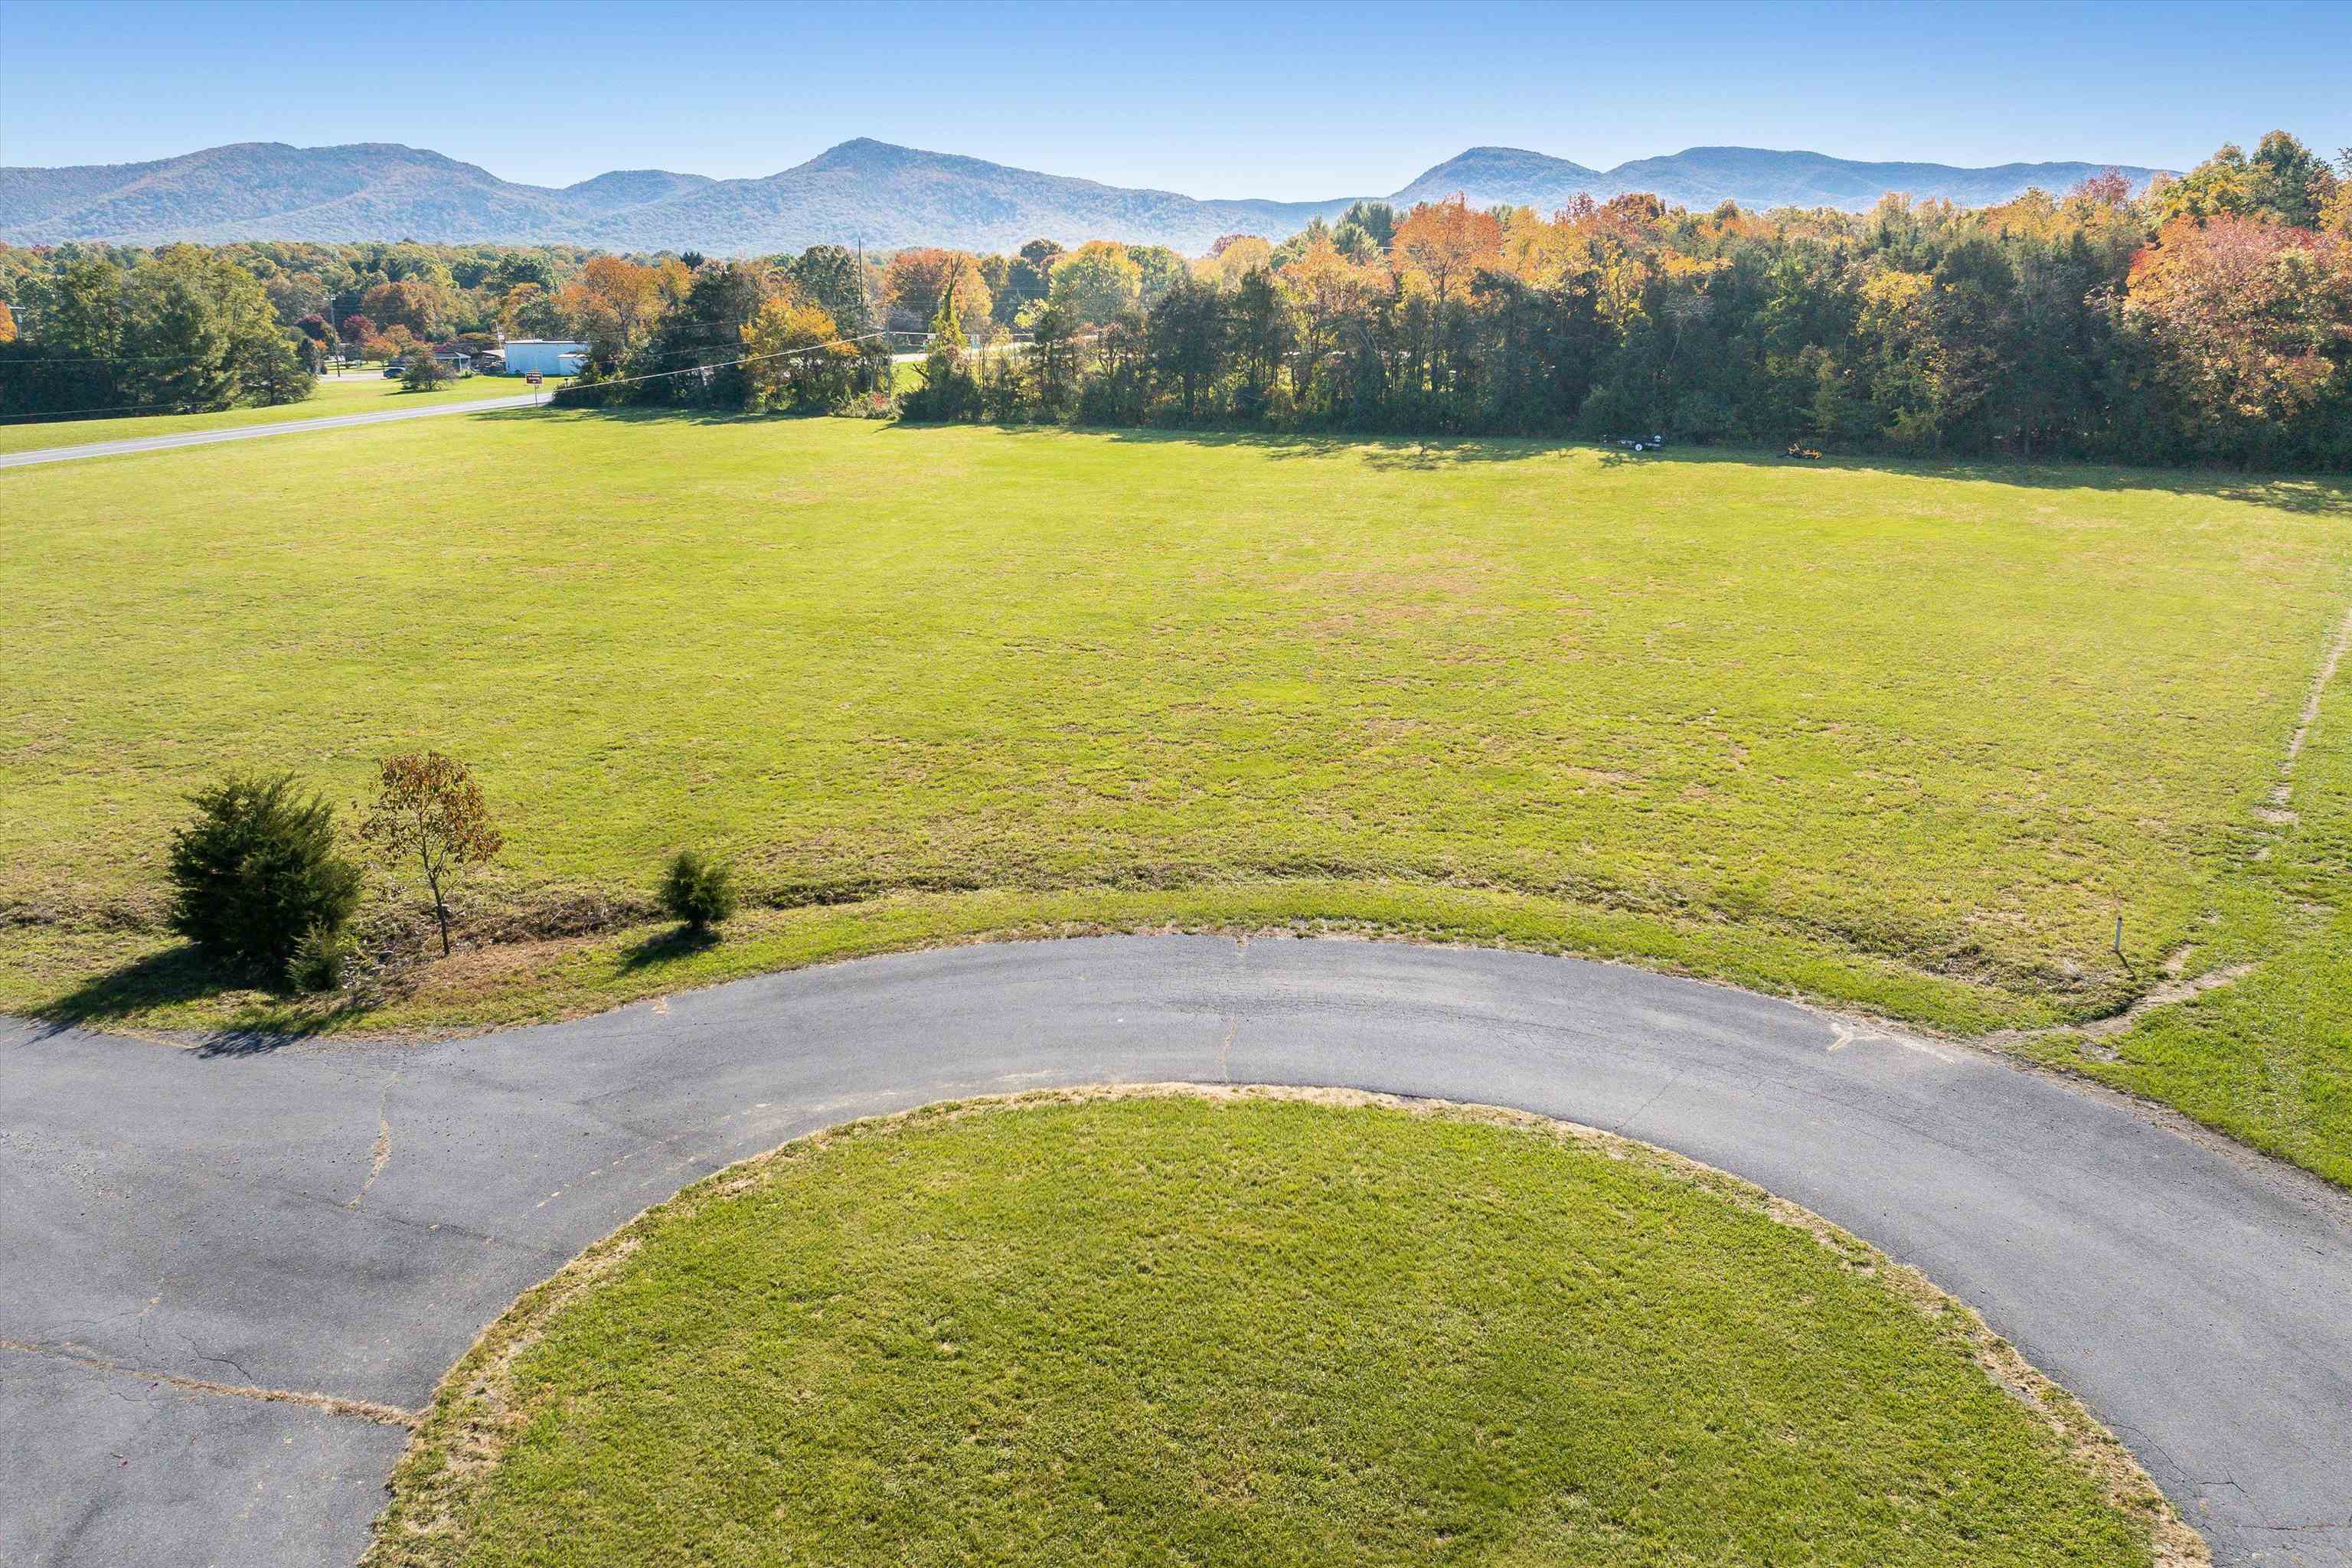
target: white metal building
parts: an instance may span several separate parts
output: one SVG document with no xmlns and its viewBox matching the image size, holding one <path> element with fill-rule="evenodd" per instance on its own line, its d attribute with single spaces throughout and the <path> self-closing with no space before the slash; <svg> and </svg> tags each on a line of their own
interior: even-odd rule
<svg viewBox="0 0 2352 1568">
<path fill-rule="evenodd" d="M 590 346 L 586 342 L 558 340 L 508 340 L 504 345 L 506 374 L 518 376 L 534 372 L 546 375 L 570 376 L 578 373 L 586 362 Z"/>
</svg>

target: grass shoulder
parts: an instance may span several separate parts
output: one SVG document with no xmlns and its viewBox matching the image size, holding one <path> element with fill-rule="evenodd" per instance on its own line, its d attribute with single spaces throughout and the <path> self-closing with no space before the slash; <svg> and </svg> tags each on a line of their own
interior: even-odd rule
<svg viewBox="0 0 2352 1568">
<path fill-rule="evenodd" d="M 0 1007 L 72 1024 L 203 1035 L 432 1036 L 581 1017 L 652 997 L 808 965 L 971 942 L 1153 932 L 1363 938 L 1503 948 L 1624 963 L 1880 1016 L 1951 1035 L 2050 1026 L 2061 1017 L 2045 998 L 1918 971 L 1897 961 L 1843 952 L 1822 942 L 1726 922 L 1685 922 L 1499 890 L 1364 881 L 1301 879 L 1165 889 L 1094 889 L 888 894 L 851 903 L 745 910 L 721 929 L 698 933 L 667 922 L 635 923 L 593 936 L 492 944 L 409 969 L 383 993 L 310 997 L 225 987 L 182 947 L 162 944 L 63 994 L 41 979 L 13 994 L 0 987 Z M 47 970 L 60 977 L 89 969 L 73 938 L 52 933 Z M 111 943 L 110 933 L 88 933 L 90 943 Z"/>
</svg>

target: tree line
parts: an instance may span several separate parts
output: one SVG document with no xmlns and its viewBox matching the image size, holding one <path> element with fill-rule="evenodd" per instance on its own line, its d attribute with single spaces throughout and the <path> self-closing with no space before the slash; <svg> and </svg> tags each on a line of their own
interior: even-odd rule
<svg viewBox="0 0 2352 1568">
<path fill-rule="evenodd" d="M 0 298 L 0 418 L 42 416 L 101 417 L 109 415 L 185 411 L 299 401 L 313 393 L 315 355 L 304 353 L 299 334 L 282 326 L 255 276 L 217 252 L 192 246 L 167 247 L 125 267 L 100 256 L 68 258 L 43 279 L 43 288 L 12 291 L 37 299 L 37 307 L 22 311 Z"/>
<path fill-rule="evenodd" d="M 285 363 L 340 352 L 390 358 L 425 344 L 494 345 L 499 335 L 573 338 L 590 344 L 589 370 L 567 398 L 744 408 L 898 410 L 908 417 L 1438 434 L 1664 435 L 1697 441 L 1807 441 L 1922 453 L 2352 468 L 2352 149 L 2332 167 L 2290 135 L 2273 132 L 2250 154 L 2234 146 L 2136 196 L 2118 175 L 1979 210 L 1890 195 L 1867 213 L 1670 209 L 1648 195 L 1580 200 L 1553 214 L 1440 201 L 1402 212 L 1371 202 L 1282 239 L 1228 235 L 1201 258 L 1103 239 L 1068 248 L 1041 238 L 1005 257 L 923 247 L 868 258 L 835 245 L 777 258 L 614 257 L 570 248 L 252 243 L 146 252 L 0 247 L 0 412 L 146 402 L 214 407 L 289 391 Z M 893 332 L 931 350 L 902 397 L 887 362 Z"/>
<path fill-rule="evenodd" d="M 914 418 L 1253 425 L 1280 429 L 1594 436 L 1655 434 L 1698 441 L 1819 440 L 1854 449 L 2352 468 L 2352 150 L 2332 169 L 2288 134 L 2272 133 L 2251 156 L 2235 147 L 2137 197 L 2117 175 L 1978 210 L 1889 195 L 1866 214 L 1669 210 L 1646 195 L 1577 203 L 1550 216 L 1433 202 L 1402 214 L 1370 204 L 1283 242 L 1233 236 L 1151 299 L 1110 247 L 1084 247 L 1052 268 L 1044 299 L 1021 314 L 1034 341 L 1020 354 L 968 353 L 969 314 L 944 300 L 922 386 L 904 401 Z M 1061 268 L 1104 252 L 1081 284 L 1063 289 Z"/>
</svg>

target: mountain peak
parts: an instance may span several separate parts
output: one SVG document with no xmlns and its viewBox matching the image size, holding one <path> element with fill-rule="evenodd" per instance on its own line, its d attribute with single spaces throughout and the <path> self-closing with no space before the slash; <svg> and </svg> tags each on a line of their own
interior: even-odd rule
<svg viewBox="0 0 2352 1568">
<path fill-rule="evenodd" d="M 861 136 L 837 143 L 796 167 L 810 171 L 858 170 L 902 166 L 925 158 L 942 156 Z"/>
<path fill-rule="evenodd" d="M 1533 205 L 1546 211 L 1565 204 L 1581 191 L 1591 190 L 1604 176 L 1587 166 L 1529 150 L 1498 146 L 1476 146 L 1428 169 L 1390 199 L 1399 205 L 1447 199 L 1459 192 L 1472 206 Z"/>
<path fill-rule="evenodd" d="M 600 213 L 609 213 L 663 200 L 717 183 L 709 176 L 681 174 L 656 169 L 613 171 L 564 187 L 557 194 L 571 206 Z"/>
</svg>

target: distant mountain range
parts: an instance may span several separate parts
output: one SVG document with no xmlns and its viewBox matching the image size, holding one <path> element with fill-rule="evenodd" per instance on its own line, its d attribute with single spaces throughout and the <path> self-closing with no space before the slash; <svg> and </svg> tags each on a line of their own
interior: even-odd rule
<svg viewBox="0 0 2352 1568">
<path fill-rule="evenodd" d="M 871 250 L 927 244 L 1003 252 L 1040 236 L 1070 244 L 1104 237 L 1201 253 L 1220 235 L 1244 231 L 1279 241 L 1316 216 L 1337 217 L 1355 197 L 1317 202 L 1202 200 L 1164 191 L 1120 187 L 857 139 L 768 178 L 725 180 L 654 170 L 612 172 L 561 189 L 514 184 L 434 152 L 383 142 L 302 149 L 281 143 L 237 143 L 147 163 L 0 170 L 0 239 L 18 245 L 77 240 L 137 244 L 271 239 L 576 244 L 621 250 L 698 249 L 713 254 L 771 253 L 860 240 Z M 1479 146 L 1435 166 L 1384 199 L 1402 205 L 1463 194 L 1475 205 L 1526 205 L 1549 212 L 1585 191 L 1600 198 L 1632 190 L 1653 191 L 1671 205 L 1865 208 L 1890 189 L 1977 206 L 2008 200 L 2032 185 L 2058 193 L 2110 165 L 2068 162 L 1965 168 L 1927 163 L 1857 163 L 1816 153 L 1729 147 L 1696 148 L 1601 171 L 1527 150 Z M 2137 187 L 2158 171 L 2121 166 Z"/>
</svg>

